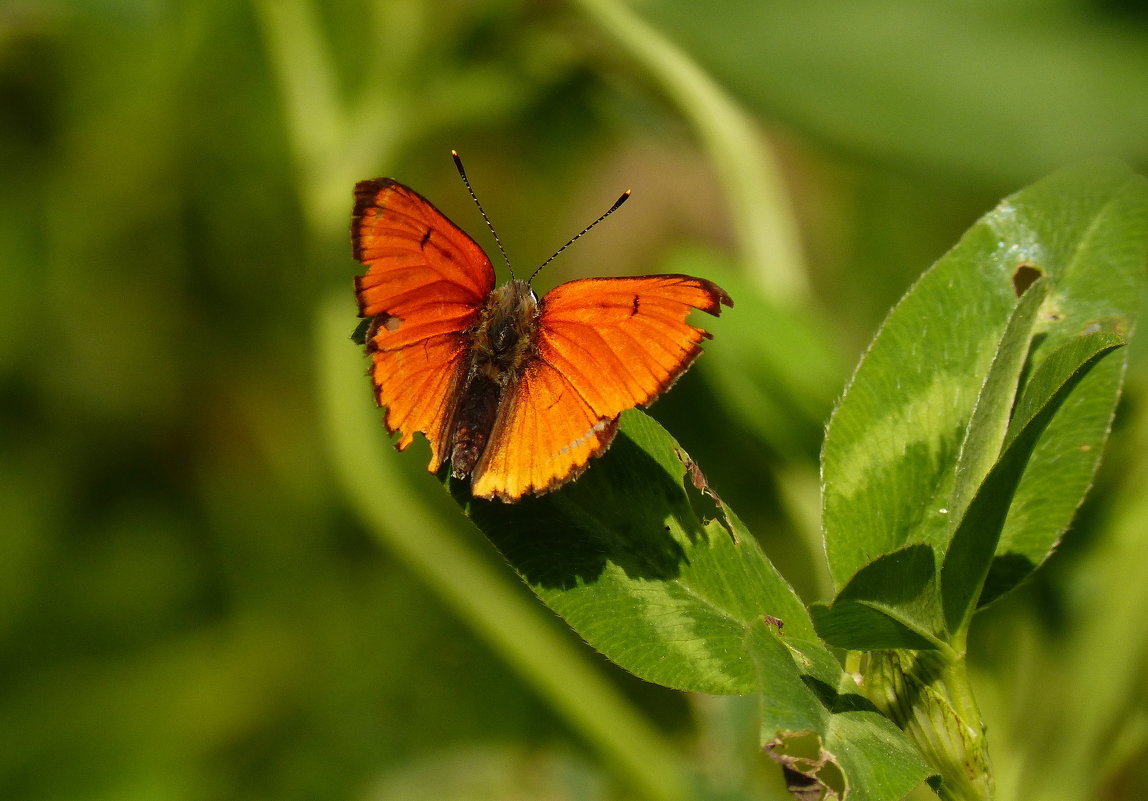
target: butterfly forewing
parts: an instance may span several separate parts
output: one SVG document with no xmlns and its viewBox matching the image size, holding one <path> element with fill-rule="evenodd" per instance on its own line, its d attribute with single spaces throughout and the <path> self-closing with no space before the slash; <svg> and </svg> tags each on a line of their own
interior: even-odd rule
<svg viewBox="0 0 1148 801">
<path fill-rule="evenodd" d="M 461 381 L 467 368 L 470 343 L 468 334 L 494 284 L 494 268 L 479 246 L 417 192 L 386 178 L 360 182 L 356 187 L 351 231 L 354 257 L 369 268 L 355 283 L 361 316 L 374 318 L 367 332 L 366 346 L 372 361 L 370 370 L 378 403 L 387 408 L 385 421 L 389 432 L 400 432 L 399 449 L 409 446 L 415 432 L 423 432 L 431 443 L 432 455 L 429 470 L 438 470 L 449 450 L 447 441 Z"/>
<path fill-rule="evenodd" d="M 646 405 L 668 388 L 690 365 L 700 353 L 699 343 L 710 335 L 687 322 L 688 314 L 697 309 L 717 316 L 721 305 L 733 305 L 727 294 L 711 282 L 683 275 L 657 275 L 640 277 L 587 279 L 560 285 L 545 296 L 539 328 L 539 351 L 542 359 L 555 366 L 568 379 L 573 389 L 587 399 L 598 416 L 612 417 L 636 405 Z"/>
</svg>

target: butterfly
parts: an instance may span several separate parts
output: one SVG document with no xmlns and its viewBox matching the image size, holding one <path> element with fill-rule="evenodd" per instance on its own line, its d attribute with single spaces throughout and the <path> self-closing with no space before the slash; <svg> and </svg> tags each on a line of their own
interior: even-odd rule
<svg viewBox="0 0 1148 801">
<path fill-rule="evenodd" d="M 515 278 L 496 288 L 493 264 L 481 247 L 420 194 L 391 178 L 375 178 L 355 185 L 351 233 L 353 256 L 368 269 L 354 280 L 360 318 L 365 318 L 359 339 L 370 359 L 369 373 L 388 433 L 400 435 L 396 447 L 403 451 L 420 431 L 430 443 L 429 471 L 436 474 L 448 459 L 455 479 L 470 479 L 472 496 L 510 502 L 556 489 L 576 477 L 613 442 L 623 410 L 649 404 L 683 374 L 701 352 L 699 343 L 711 335 L 685 321 L 694 309 L 718 316 L 721 305 L 733 307 L 729 294 L 708 280 L 678 274 L 584 279 L 561 284 L 539 298 L 528 282 Z M 559 249 L 556 255 L 622 204 L 628 192 L 610 210 Z M 455 165 L 477 203 L 456 152 Z"/>
</svg>

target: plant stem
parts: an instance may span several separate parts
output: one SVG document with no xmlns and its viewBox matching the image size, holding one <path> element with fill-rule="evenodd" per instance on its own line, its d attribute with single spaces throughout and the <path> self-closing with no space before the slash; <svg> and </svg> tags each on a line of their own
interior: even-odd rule
<svg viewBox="0 0 1148 801">
<path fill-rule="evenodd" d="M 994 788 L 983 722 L 970 685 L 965 661 L 960 655 L 935 652 L 884 651 L 868 654 L 865 659 L 865 693 L 877 706 L 906 732 L 938 774 L 940 782 L 931 782 L 939 796 L 946 801 L 988 801 L 993 798 Z"/>
<path fill-rule="evenodd" d="M 696 131 L 715 168 L 730 207 L 730 215 L 745 268 L 771 298 L 780 302 L 807 301 L 810 290 L 789 194 L 782 177 L 779 161 L 751 119 L 687 53 L 618 0 L 576 0 L 576 4 L 619 41 L 629 54 L 655 79 Z"/>
</svg>

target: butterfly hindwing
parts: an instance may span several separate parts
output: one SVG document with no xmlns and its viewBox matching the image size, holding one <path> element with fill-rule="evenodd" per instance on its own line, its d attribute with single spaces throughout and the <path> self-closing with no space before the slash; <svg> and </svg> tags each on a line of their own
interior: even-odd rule
<svg viewBox="0 0 1148 801">
<path fill-rule="evenodd" d="M 571 387 L 567 378 L 546 362 L 536 361 L 527 367 L 511 391 L 506 393 L 487 448 L 472 474 L 472 495 L 514 501 L 528 493 L 541 493 L 555 488 L 577 476 L 592 457 L 604 451 L 613 441 L 617 428 L 617 418 L 601 418 Z"/>
<path fill-rule="evenodd" d="M 491 444 L 473 472 L 472 492 L 478 496 L 514 500 L 528 492 L 543 492 L 565 483 L 584 469 L 589 459 L 605 450 L 615 437 L 618 414 L 637 405 L 648 405 L 680 376 L 700 353 L 700 342 L 709 335 L 685 320 L 696 309 L 717 315 L 721 305 L 733 306 L 729 296 L 713 283 L 681 274 L 624 278 L 585 279 L 560 285 L 543 297 L 533 353 L 513 385 L 508 387 L 491 436 Z"/>
<path fill-rule="evenodd" d="M 399 450 L 409 446 L 415 432 L 424 432 L 433 450 L 429 469 L 436 471 L 448 454 L 450 429 L 470 347 L 468 334 L 494 284 L 494 270 L 487 256 L 475 242 L 418 193 L 389 179 L 381 178 L 357 183 L 351 230 L 354 257 L 369 269 L 354 281 L 361 317 L 372 318 L 365 336 L 377 402 L 386 408 L 385 424 L 391 433 L 400 432 Z"/>
</svg>

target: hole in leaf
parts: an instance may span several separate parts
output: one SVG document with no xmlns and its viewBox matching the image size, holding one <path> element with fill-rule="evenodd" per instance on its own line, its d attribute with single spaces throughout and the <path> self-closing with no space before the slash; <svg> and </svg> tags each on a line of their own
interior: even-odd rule
<svg viewBox="0 0 1148 801">
<path fill-rule="evenodd" d="M 821 799 L 839 799 L 843 797 L 845 788 L 844 776 L 830 754 L 823 749 L 819 735 L 812 732 L 781 733 L 765 746 L 766 754 L 781 765 L 789 791 L 799 801 L 817 801 Z"/>
<path fill-rule="evenodd" d="M 1019 297 L 1039 278 L 1043 275 L 1043 271 L 1038 267 L 1029 263 L 1021 263 L 1014 271 L 1012 279 L 1015 294 Z"/>
<path fill-rule="evenodd" d="M 732 522 L 729 517 L 726 505 L 711 486 L 699 467 L 693 459 L 681 448 L 675 448 L 675 454 L 684 467 L 694 488 L 712 501 L 722 515 L 722 521 L 734 544 L 740 544 Z"/>
</svg>

